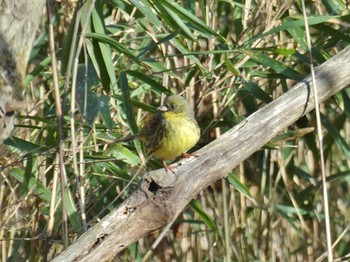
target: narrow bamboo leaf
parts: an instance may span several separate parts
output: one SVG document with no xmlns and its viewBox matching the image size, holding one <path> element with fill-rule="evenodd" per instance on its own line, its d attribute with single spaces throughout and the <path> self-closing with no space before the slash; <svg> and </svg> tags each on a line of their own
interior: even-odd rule
<svg viewBox="0 0 350 262">
<path fill-rule="evenodd" d="M 341 95 L 343 99 L 344 106 L 344 110 L 347 117 L 348 118 L 350 119 L 350 98 L 348 93 L 344 90 L 342 92 L 341 90 Z"/>
<path fill-rule="evenodd" d="M 68 188 L 66 188 L 65 191 L 65 198 L 66 202 L 65 203 L 67 214 L 68 217 L 74 231 L 77 232 L 81 232 L 82 225 L 81 224 L 80 217 L 77 211 L 77 209 L 75 205 L 71 190 Z"/>
<path fill-rule="evenodd" d="M 21 184 L 21 195 L 24 196 L 29 192 L 29 186 L 30 178 L 32 177 L 33 173 L 33 159 L 32 154 L 28 154 L 28 157 L 25 164 L 24 180 L 23 181 Z M 33 177 L 35 177 L 34 175 Z"/>
<path fill-rule="evenodd" d="M 110 114 L 109 103 L 110 97 L 108 96 L 100 96 L 99 99 L 99 111 L 106 125 L 109 130 L 113 130 L 115 125 L 112 119 Z"/>
<path fill-rule="evenodd" d="M 227 57 L 225 57 L 225 64 L 228 69 L 236 76 L 239 76 L 240 74 L 239 72 L 234 66 L 231 62 L 229 58 Z"/>
<path fill-rule="evenodd" d="M 136 123 L 135 120 L 133 108 L 131 101 L 129 87 L 127 77 L 125 71 L 120 72 L 120 86 L 122 93 L 122 98 L 124 110 L 125 113 L 127 118 L 127 122 L 128 122 L 133 134 L 139 133 L 138 132 L 138 128 Z"/>
<path fill-rule="evenodd" d="M 334 15 L 338 15 L 342 13 L 348 6 L 346 8 L 345 4 L 348 2 L 345 2 L 337 0 L 325 0 L 321 3 L 325 6 L 328 13 Z"/>
<path fill-rule="evenodd" d="M 282 134 L 278 135 L 271 140 L 270 142 L 276 144 L 280 144 L 294 139 L 299 138 L 314 131 L 314 127 L 310 127 L 308 128 L 303 128 L 286 132 Z"/>
<path fill-rule="evenodd" d="M 170 76 L 177 78 L 181 78 L 171 70 L 167 68 L 162 64 L 153 59 L 149 58 L 151 59 L 144 60 L 143 63 L 150 67 L 150 70 L 155 74 L 163 73 L 165 72 Z"/>
<path fill-rule="evenodd" d="M 195 38 L 191 31 L 191 30 L 183 21 L 178 15 L 166 6 L 162 6 L 164 7 L 164 12 L 165 10 L 168 14 L 176 24 L 178 26 L 173 29 L 177 30 L 180 29 L 180 32 L 192 40 L 196 39 Z"/>
<path fill-rule="evenodd" d="M 139 49 L 142 50 L 138 55 L 138 57 L 139 59 L 147 53 L 155 49 L 160 45 L 169 41 L 176 37 L 178 35 L 179 31 L 175 31 L 175 32 L 168 34 L 164 37 L 162 38 L 157 42 L 156 43 L 152 41 L 148 46 L 142 47 Z"/>
<path fill-rule="evenodd" d="M 253 59 L 261 64 L 271 68 L 272 69 L 278 73 L 284 75 L 289 78 L 297 81 L 301 81 L 302 80 L 302 76 L 296 71 L 287 66 L 280 62 L 279 62 L 272 58 L 258 51 L 254 50 L 243 50 L 243 54 L 244 53 L 248 55 Z"/>
<path fill-rule="evenodd" d="M 130 0 L 131 3 L 152 23 L 157 27 L 163 26 L 161 22 L 155 14 L 150 4 L 149 5 L 149 1 L 141 0 Z"/>
<path fill-rule="evenodd" d="M 287 29 L 288 33 L 297 41 L 303 50 L 308 50 L 308 47 L 305 40 L 305 30 L 301 27 L 291 27 Z M 291 21 L 291 18 L 287 18 L 284 23 L 287 23 L 287 21 Z"/>
<path fill-rule="evenodd" d="M 77 17 L 77 9 L 76 8 L 73 14 L 72 20 L 69 25 L 68 29 L 63 39 L 63 44 L 62 46 L 61 59 L 62 64 L 61 68 L 62 74 L 65 74 L 67 70 L 69 59 L 71 53 L 72 51 L 75 55 L 76 49 L 75 45 L 71 51 L 71 47 L 74 37 L 73 35 Z M 83 10 L 81 13 L 83 17 L 85 13 Z M 86 8 L 86 4 L 81 8 Z"/>
<path fill-rule="evenodd" d="M 111 37 L 103 34 L 95 33 L 90 33 L 86 34 L 86 37 L 97 40 L 98 41 L 107 44 L 112 48 L 121 53 L 133 59 L 135 59 L 136 55 L 135 57 L 134 52 L 131 51 L 126 47 Z"/>
<path fill-rule="evenodd" d="M 248 188 L 247 188 L 245 184 L 243 184 L 232 172 L 228 174 L 227 179 L 233 188 L 237 190 L 243 194 L 245 196 L 250 199 L 253 199 L 250 193 Z"/>
<path fill-rule="evenodd" d="M 98 114 L 99 99 L 96 93 L 92 92 L 92 87 L 98 85 L 99 83 L 96 72 L 93 66 L 89 64 L 87 68 L 84 63 L 78 66 L 77 78 L 76 91 L 76 98 L 77 106 L 79 111 L 85 118 L 90 125 L 92 125 L 94 121 Z"/>
<path fill-rule="evenodd" d="M 293 206 L 282 205 L 280 204 L 278 205 L 276 205 L 275 208 L 277 210 L 284 213 L 286 215 L 291 215 L 298 214 L 298 213 L 302 215 L 313 215 L 314 213 L 313 211 L 309 211 L 304 209 L 298 208 L 298 210 Z"/>
<path fill-rule="evenodd" d="M 98 43 L 99 46 L 103 61 L 104 61 L 104 66 L 108 74 L 109 80 L 110 78 L 110 83 L 114 92 L 117 92 L 117 80 L 114 72 L 114 68 L 113 63 L 111 50 L 109 45 L 101 42 Z M 95 7 L 92 11 L 91 17 L 95 33 L 103 35 L 106 32 L 104 23 L 104 19 L 102 11 L 102 9 L 100 1 L 96 1 Z"/>
<path fill-rule="evenodd" d="M 29 63 L 38 56 L 38 55 L 40 51 L 44 46 L 47 42 L 48 33 L 48 29 L 46 27 L 45 29 L 36 40 L 30 54 L 29 59 Z M 57 18 L 57 14 L 55 14 L 56 20 Z"/>
<path fill-rule="evenodd" d="M 202 220 L 210 229 L 216 236 L 220 237 L 219 231 L 217 226 L 214 220 L 205 212 L 201 206 L 201 204 L 196 200 L 192 200 L 190 203 L 190 207 L 197 213 Z"/>
<path fill-rule="evenodd" d="M 35 69 L 34 69 L 29 73 L 26 76 L 24 80 L 24 85 L 26 86 L 37 76 L 44 71 L 51 62 L 51 57 L 49 56 L 44 59 L 37 65 Z"/>
<path fill-rule="evenodd" d="M 4 144 L 11 146 L 16 149 L 18 149 L 15 151 L 19 152 L 24 153 L 22 152 L 41 153 L 45 153 L 50 150 L 49 148 L 45 146 L 41 146 L 16 137 L 10 137 L 4 141 Z"/>
<path fill-rule="evenodd" d="M 294 55 L 296 53 L 296 49 L 294 48 L 285 48 L 281 47 L 283 48 L 272 49 L 271 51 L 272 51 L 279 55 L 288 56 Z"/>
<path fill-rule="evenodd" d="M 286 208 L 280 205 L 276 205 L 275 208 L 276 212 L 280 214 L 281 216 L 285 218 L 285 219 L 291 226 L 300 237 L 304 236 L 303 235 L 302 232 L 298 226 L 296 225 L 295 220 L 295 219 L 289 216 L 288 212 L 286 212 Z M 290 210 L 292 209 L 287 209 Z"/>
<path fill-rule="evenodd" d="M 41 182 L 41 181 L 38 180 L 32 177 L 30 179 L 29 177 L 29 182 L 27 183 L 27 187 L 31 192 L 35 192 L 36 196 L 37 196 L 45 202 L 49 204 L 51 196 L 51 191 L 43 186 Z M 24 174 L 24 170 L 19 168 L 13 168 L 10 173 L 12 177 L 14 177 L 20 184 L 24 183 L 25 179 Z"/>
<path fill-rule="evenodd" d="M 139 108 L 146 111 L 153 113 L 157 112 L 157 111 L 156 107 L 152 106 L 153 105 L 146 104 L 136 100 L 132 99 L 130 99 L 130 101 L 134 107 Z M 122 96 L 120 95 L 114 95 L 114 97 L 118 100 L 122 100 Z"/>
<path fill-rule="evenodd" d="M 348 43 L 350 43 L 350 38 L 345 30 L 345 32 L 343 32 L 340 30 L 335 29 L 330 26 L 329 26 L 325 24 L 320 24 L 315 26 L 316 29 L 328 35 L 333 38 L 340 40 L 342 40 Z"/>
<path fill-rule="evenodd" d="M 273 35 L 281 31 L 284 31 L 290 29 L 294 27 L 303 27 L 305 26 L 305 22 L 303 17 L 301 16 L 297 16 L 299 17 L 295 17 L 295 20 L 287 22 L 280 26 L 278 26 L 272 29 L 265 33 L 259 35 L 253 38 L 249 41 L 247 43 L 253 42 L 268 35 Z M 308 21 L 308 25 L 311 26 L 327 22 L 332 19 L 337 19 L 341 17 L 339 16 L 312 16 L 314 17 L 310 17 L 306 20 Z"/>
<path fill-rule="evenodd" d="M 105 170 L 105 174 L 107 170 L 110 174 L 112 174 L 125 180 L 128 181 L 131 179 L 131 176 L 117 165 L 111 162 L 99 162 L 94 164 L 94 168 L 97 168 L 97 170 Z"/>
<path fill-rule="evenodd" d="M 140 165 L 141 161 L 140 162 L 140 157 L 130 150 L 125 147 L 119 143 L 115 143 L 111 149 L 112 156 L 119 160 L 123 160 L 125 162 L 133 166 Z M 106 156 L 108 153 L 109 152 L 106 152 Z"/>
<path fill-rule="evenodd" d="M 321 119 L 323 125 L 327 130 L 330 135 L 330 137 L 328 138 L 334 139 L 334 140 L 342 151 L 346 156 L 349 160 L 350 158 L 350 147 L 345 140 L 341 135 L 339 131 L 340 129 L 332 124 L 328 118 L 322 114 Z M 339 126 L 343 126 L 344 121 L 345 123 L 345 119 L 344 114 L 343 116 L 339 116 L 341 117 L 340 121 Z M 325 140 L 327 139 L 328 140 L 326 137 Z"/>
<path fill-rule="evenodd" d="M 175 2 L 170 0 L 159 0 L 156 2 L 158 2 L 172 10 L 178 17 L 185 21 L 192 27 L 193 27 L 200 33 L 204 36 L 209 37 L 214 37 L 218 39 L 218 40 L 222 42 L 226 42 L 224 38 L 207 26 L 206 26 L 204 22 L 186 9 L 181 6 Z"/>
<path fill-rule="evenodd" d="M 156 11 L 161 18 L 162 24 L 164 24 L 169 25 L 167 26 L 176 30 L 178 29 L 176 22 L 173 19 L 168 13 L 164 6 L 162 5 L 157 1 L 153 2 L 155 3 L 152 3 L 153 6 Z M 166 31 L 167 31 L 166 28 L 163 27 L 163 30 Z M 143 23 L 144 25 L 144 22 Z"/>
<path fill-rule="evenodd" d="M 100 69 L 102 63 L 103 65 L 103 60 L 101 56 L 101 54 L 98 47 L 98 44 L 91 40 L 87 38 L 86 37 L 85 45 L 90 59 L 101 82 L 104 87 L 109 87 L 110 83 L 110 81 L 107 74 L 105 69 L 103 67 Z M 91 0 L 89 0 L 85 2 L 86 3 L 82 6 L 82 10 L 80 20 L 80 25 L 84 27 L 87 23 L 86 32 L 88 34 L 94 31 L 93 30 L 93 29 L 90 17 L 87 17 L 88 9 Z"/>
<path fill-rule="evenodd" d="M 172 95 L 172 92 L 168 89 L 166 88 L 158 82 L 154 80 L 148 76 L 136 71 L 132 71 L 130 70 L 125 72 L 128 74 L 146 83 L 151 86 L 151 87 L 159 92 L 163 93 L 167 95 Z"/>
<path fill-rule="evenodd" d="M 66 203 L 67 213 L 70 221 L 73 228 L 75 232 L 80 232 L 81 228 L 81 226 L 80 219 L 74 204 L 73 198 L 71 193 L 67 188 L 66 195 Z M 51 195 L 51 191 L 48 189 L 42 186 L 41 182 L 36 179 L 32 177 L 33 178 L 29 178 L 29 182 L 27 184 L 28 189 L 32 192 L 35 192 L 36 195 L 47 203 L 50 203 Z M 21 183 L 24 183 L 25 181 L 23 170 L 16 168 L 12 170 L 11 175 Z"/>
<path fill-rule="evenodd" d="M 240 89 L 237 93 L 237 95 L 241 100 L 248 114 L 249 115 L 253 113 L 258 110 L 258 106 L 257 106 L 255 98 L 246 90 L 244 89 Z"/>
<path fill-rule="evenodd" d="M 251 81 L 245 82 L 247 81 L 243 81 L 243 83 L 244 89 L 251 93 L 253 97 L 262 101 L 267 104 L 273 100 L 268 94 L 253 82 Z"/>
<path fill-rule="evenodd" d="M 198 72 L 198 69 L 193 67 L 191 68 L 187 72 L 184 80 L 185 86 L 188 86 L 193 78 L 195 77 L 197 72 Z"/>
<path fill-rule="evenodd" d="M 196 65 L 200 70 L 202 75 L 203 75 L 207 74 L 207 70 L 202 64 L 199 59 L 195 55 L 191 54 L 186 46 L 181 40 L 182 39 L 173 39 L 171 42 L 182 54 L 187 56 L 192 62 L 196 64 Z M 202 52 L 195 53 L 199 55 L 204 55 L 204 53 Z M 218 53 L 222 53 L 222 50 L 221 52 Z"/>
</svg>

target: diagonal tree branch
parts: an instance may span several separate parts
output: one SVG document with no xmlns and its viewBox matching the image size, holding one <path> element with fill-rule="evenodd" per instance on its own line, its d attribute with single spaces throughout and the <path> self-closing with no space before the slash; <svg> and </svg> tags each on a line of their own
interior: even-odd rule
<svg viewBox="0 0 350 262">
<path fill-rule="evenodd" d="M 21 102 L 21 94 L 23 86 L 23 82 L 26 71 L 30 53 L 35 39 L 37 27 L 39 27 L 45 3 L 45 0 L 20 0 L 16 1 L 6 0 L 0 0 L 0 156 L 6 152 L 2 145 L 3 141 L 9 137 L 14 127 L 14 115 L 15 111 L 28 107 L 30 103 L 26 102 Z"/>
<path fill-rule="evenodd" d="M 174 170 L 176 175 L 165 173 L 163 169 L 150 172 L 143 180 L 138 189 L 115 210 L 83 235 L 66 250 L 52 261 L 104 261 L 109 260 L 132 243 L 151 232 L 164 226 L 175 218 L 197 194 L 215 181 L 224 177 L 236 166 L 255 152 L 270 140 L 281 130 L 287 127 L 314 108 L 313 102 L 314 98 L 311 87 L 311 80 L 308 76 L 301 82 L 295 85 L 291 90 L 253 114 L 219 138 L 195 153 L 199 155 L 198 158 L 181 161 L 179 167 Z M 348 71 L 350 67 L 350 46 L 317 68 L 315 73 L 317 82 L 319 101 L 324 101 L 350 84 L 350 75 Z"/>
</svg>

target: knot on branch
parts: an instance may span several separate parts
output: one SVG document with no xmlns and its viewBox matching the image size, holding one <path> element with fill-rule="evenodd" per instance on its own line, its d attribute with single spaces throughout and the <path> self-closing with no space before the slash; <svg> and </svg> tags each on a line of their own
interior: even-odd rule
<svg viewBox="0 0 350 262">
<path fill-rule="evenodd" d="M 146 195 L 148 199 L 152 200 L 156 205 L 165 206 L 167 205 L 167 202 L 173 192 L 172 188 L 177 178 L 173 173 L 167 172 L 163 169 L 159 169 L 151 172 L 145 176 L 141 183 L 140 188 Z"/>
</svg>

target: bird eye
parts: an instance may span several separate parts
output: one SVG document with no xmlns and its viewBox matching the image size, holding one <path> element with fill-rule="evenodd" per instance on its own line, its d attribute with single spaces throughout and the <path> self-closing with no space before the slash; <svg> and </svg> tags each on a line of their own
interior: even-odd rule
<svg viewBox="0 0 350 262">
<path fill-rule="evenodd" d="M 170 104 L 170 108 L 173 109 L 175 108 L 175 105 L 174 104 Z"/>
</svg>

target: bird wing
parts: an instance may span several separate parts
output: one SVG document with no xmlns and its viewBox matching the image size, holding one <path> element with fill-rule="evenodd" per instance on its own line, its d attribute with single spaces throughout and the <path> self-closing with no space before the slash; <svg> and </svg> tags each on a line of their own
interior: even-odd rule
<svg viewBox="0 0 350 262">
<path fill-rule="evenodd" d="M 146 122 L 145 126 L 141 129 L 140 133 L 140 137 L 145 143 L 149 154 L 151 154 L 155 151 L 157 150 L 164 135 L 165 127 L 165 121 L 161 114 L 162 113 L 156 113 L 155 115 Z"/>
</svg>

